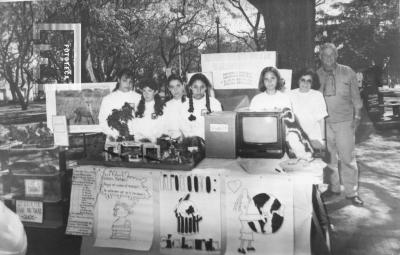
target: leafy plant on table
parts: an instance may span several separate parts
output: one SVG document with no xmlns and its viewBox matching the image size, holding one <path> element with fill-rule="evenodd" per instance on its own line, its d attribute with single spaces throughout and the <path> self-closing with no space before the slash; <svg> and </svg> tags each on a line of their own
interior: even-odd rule
<svg viewBox="0 0 400 255">
<path fill-rule="evenodd" d="M 119 136 L 116 141 L 119 141 L 134 140 L 132 135 L 129 134 L 129 132 L 128 121 L 133 119 L 133 108 L 129 103 L 125 103 L 120 110 L 113 109 L 111 114 L 107 117 L 107 123 L 109 127 L 118 131 L 119 132 Z"/>
</svg>

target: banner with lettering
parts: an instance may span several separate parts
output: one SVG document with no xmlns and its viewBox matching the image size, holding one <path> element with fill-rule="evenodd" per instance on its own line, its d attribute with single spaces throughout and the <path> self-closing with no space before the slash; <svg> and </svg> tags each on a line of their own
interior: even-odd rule
<svg viewBox="0 0 400 255">
<path fill-rule="evenodd" d="M 160 254 L 221 254 L 221 201 L 220 178 L 218 175 L 197 174 L 176 172 L 162 172 L 160 178 Z"/>
</svg>

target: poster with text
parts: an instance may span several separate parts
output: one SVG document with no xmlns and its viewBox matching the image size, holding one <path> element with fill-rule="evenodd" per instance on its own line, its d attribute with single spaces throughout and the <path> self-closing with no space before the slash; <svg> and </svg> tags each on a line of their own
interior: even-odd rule
<svg viewBox="0 0 400 255">
<path fill-rule="evenodd" d="M 220 254 L 221 250 L 221 216 L 220 179 L 218 175 L 202 175 L 178 173 L 165 172 L 161 174 L 160 183 L 160 254 Z"/>
<path fill-rule="evenodd" d="M 201 60 L 202 72 L 211 72 L 213 77 L 213 83 L 214 89 L 257 89 L 258 87 L 259 76 L 262 69 L 268 66 L 276 66 L 276 52 L 272 51 L 262 51 L 258 52 L 223 53 L 203 54 L 201 56 Z"/>
<path fill-rule="evenodd" d="M 261 176 L 241 177 L 239 178 L 226 176 L 226 206 L 227 242 L 226 255 L 243 254 L 284 255 L 290 255 L 294 253 L 293 210 L 293 190 L 291 180 L 284 176 Z"/>
<path fill-rule="evenodd" d="M 101 187 L 98 199 L 95 246 L 106 247 L 111 247 L 146 251 L 150 249 L 153 238 L 153 197 L 152 193 L 153 189 L 152 172 L 131 171 L 133 169 L 113 168 L 109 168 L 104 171 L 101 182 Z"/>
</svg>

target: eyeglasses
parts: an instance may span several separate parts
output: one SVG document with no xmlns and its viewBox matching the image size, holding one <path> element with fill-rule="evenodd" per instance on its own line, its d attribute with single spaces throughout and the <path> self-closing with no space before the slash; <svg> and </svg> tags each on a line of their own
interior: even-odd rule
<svg viewBox="0 0 400 255">
<path fill-rule="evenodd" d="M 302 78 L 301 77 L 300 82 L 304 82 L 307 83 L 312 84 L 312 80 L 310 79 L 306 79 Z"/>
</svg>

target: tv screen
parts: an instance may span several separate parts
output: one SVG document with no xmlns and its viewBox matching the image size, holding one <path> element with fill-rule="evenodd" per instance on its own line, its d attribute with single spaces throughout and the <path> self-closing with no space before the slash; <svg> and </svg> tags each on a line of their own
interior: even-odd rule
<svg viewBox="0 0 400 255">
<path fill-rule="evenodd" d="M 285 143 L 285 134 L 281 112 L 272 112 L 256 111 L 242 110 L 237 112 L 237 131 L 236 135 L 237 145 L 237 155 L 241 157 L 266 158 L 280 158 L 284 155 L 285 149 L 284 145 Z"/>
<path fill-rule="evenodd" d="M 277 127 L 278 129 L 277 121 L 277 117 L 273 116 L 251 116 L 247 117 L 243 117 L 242 120 L 243 138 L 243 142 L 248 143 L 276 143 L 278 140 L 278 134 Z"/>
</svg>

